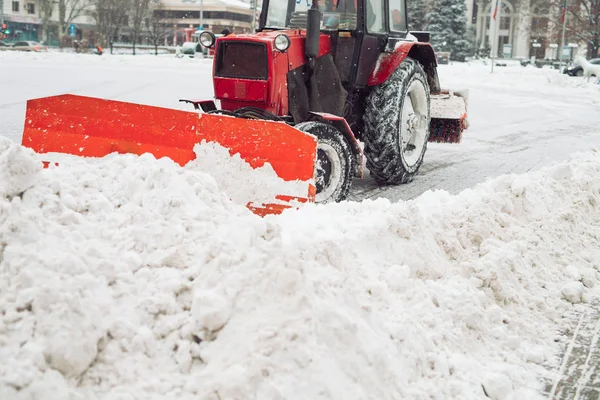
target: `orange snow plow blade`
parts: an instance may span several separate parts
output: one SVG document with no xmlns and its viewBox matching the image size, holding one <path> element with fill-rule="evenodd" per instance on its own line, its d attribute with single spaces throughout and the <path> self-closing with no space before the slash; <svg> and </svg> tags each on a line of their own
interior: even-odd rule
<svg viewBox="0 0 600 400">
<path fill-rule="evenodd" d="M 157 158 L 167 157 L 183 166 L 196 158 L 193 147 L 203 141 L 214 142 L 228 149 L 231 155 L 237 154 L 254 169 L 270 163 L 278 177 L 286 181 L 301 181 L 306 184 L 306 191 L 300 195 L 296 193 L 282 193 L 274 198 L 272 203 L 255 204 L 249 198 L 247 207 L 258 215 L 277 214 L 290 207 L 290 202 L 306 203 L 314 201 L 315 190 L 313 179 L 316 156 L 316 138 L 281 122 L 245 119 L 213 114 L 204 114 L 73 95 L 61 95 L 28 101 L 22 144 L 41 154 L 48 153 L 63 153 L 86 157 L 102 157 L 114 152 L 138 154 L 151 153 Z"/>
</svg>

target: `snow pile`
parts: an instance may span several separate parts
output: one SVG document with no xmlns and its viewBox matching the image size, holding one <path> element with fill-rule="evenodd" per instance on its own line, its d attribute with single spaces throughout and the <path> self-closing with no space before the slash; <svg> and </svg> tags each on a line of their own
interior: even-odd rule
<svg viewBox="0 0 600 400">
<path fill-rule="evenodd" d="M 210 175 L 147 156 L 120 155 L 43 170 L 29 168 L 36 158 L 18 146 L 1 144 L 0 159 L 23 165 L 0 176 L 9 196 L 0 197 L 0 377 L 0 399 L 297 399 L 484 398 L 484 389 L 491 399 L 533 399 L 545 364 L 555 365 L 556 337 L 564 313 L 595 295 L 600 270 L 600 154 L 580 154 L 579 159 L 528 175 L 505 176 L 453 197 L 443 192 L 429 192 L 415 201 L 392 204 L 385 200 L 313 206 L 262 219 L 230 201 Z"/>
<path fill-rule="evenodd" d="M 468 91 L 463 90 L 454 92 L 454 91 L 449 94 L 436 95 L 431 97 L 431 101 L 430 112 L 431 118 L 436 118 L 459 119 L 464 116 L 468 109 Z"/>
<path fill-rule="evenodd" d="M 220 190 L 228 195 L 236 204 L 245 205 L 250 201 L 258 204 L 276 202 L 276 195 L 282 195 L 306 198 L 308 194 L 308 182 L 297 181 L 286 181 L 278 177 L 272 166 L 268 163 L 259 168 L 254 169 L 240 157 L 239 152 L 231 156 L 227 149 L 214 142 L 203 141 L 194 147 L 196 159 L 187 164 L 186 168 L 207 172 L 216 180 Z"/>
</svg>

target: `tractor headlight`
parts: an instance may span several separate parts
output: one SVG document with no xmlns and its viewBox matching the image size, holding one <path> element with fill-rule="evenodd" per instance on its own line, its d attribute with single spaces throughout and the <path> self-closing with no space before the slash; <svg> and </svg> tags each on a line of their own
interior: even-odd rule
<svg viewBox="0 0 600 400">
<path fill-rule="evenodd" d="M 216 39 L 215 35 L 211 32 L 206 31 L 206 32 L 201 33 L 199 38 L 200 44 L 204 47 L 208 48 L 212 47 L 215 43 Z"/>
<path fill-rule="evenodd" d="M 274 44 L 276 49 L 282 52 L 286 51 L 290 46 L 291 42 L 288 36 L 284 34 L 279 34 L 275 39 Z"/>
</svg>

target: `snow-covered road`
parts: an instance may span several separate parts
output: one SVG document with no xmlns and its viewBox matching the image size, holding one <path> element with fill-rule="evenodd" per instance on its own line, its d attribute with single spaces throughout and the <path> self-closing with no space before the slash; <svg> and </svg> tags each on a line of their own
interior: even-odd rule
<svg viewBox="0 0 600 400">
<path fill-rule="evenodd" d="M 442 189 L 455 193 L 495 176 L 507 173 L 523 173 L 565 159 L 571 152 L 587 150 L 600 143 L 600 86 L 589 85 L 581 79 L 571 78 L 549 69 L 524 68 L 517 64 L 512 67 L 496 68 L 494 74 L 490 74 L 490 68 L 481 64 L 459 65 L 439 67 L 441 84 L 445 87 L 456 88 L 466 88 L 470 89 L 469 113 L 471 128 L 465 132 L 463 141 L 460 145 L 430 144 L 423 166 L 415 180 L 409 184 L 401 187 L 377 188 L 372 180 L 357 181 L 354 193 L 357 199 L 368 197 L 386 197 L 392 200 L 413 198 L 430 189 Z"/>
<path fill-rule="evenodd" d="M 470 92 L 469 112 L 471 125 L 460 145 L 431 144 L 419 174 L 410 185 L 379 187 L 368 177 L 355 180 L 350 200 L 385 197 L 393 201 L 400 199 L 412 199 L 430 189 L 442 189 L 455 193 L 496 176 L 507 173 L 522 173 L 565 159 L 571 152 L 588 150 L 600 142 L 600 85 L 592 85 L 579 78 L 571 78 L 549 69 L 524 68 L 517 64 L 507 67 L 496 67 L 494 74 L 490 74 L 490 67 L 478 63 L 439 66 L 441 85 L 452 88 L 468 88 Z M 20 143 L 26 99 L 64 93 L 71 93 L 188 110 L 190 106 L 177 102 L 182 98 L 212 98 L 211 60 L 199 59 L 177 59 L 172 56 L 102 56 L 53 53 L 40 55 L 0 52 L 0 85 L 3 95 L 0 99 L 0 134 Z"/>
</svg>

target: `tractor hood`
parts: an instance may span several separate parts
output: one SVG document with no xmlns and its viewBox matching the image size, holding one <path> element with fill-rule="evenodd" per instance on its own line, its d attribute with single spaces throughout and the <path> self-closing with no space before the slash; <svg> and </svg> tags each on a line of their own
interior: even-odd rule
<svg viewBox="0 0 600 400">
<path fill-rule="evenodd" d="M 306 30 L 273 30 L 252 34 L 231 35 L 217 39 L 213 69 L 215 98 L 221 101 L 222 108 L 231 111 L 244 107 L 258 107 L 279 116 L 288 115 L 287 76 L 290 71 L 298 69 L 306 64 L 305 52 Z M 323 56 L 331 52 L 331 39 L 329 35 L 320 34 L 319 57 Z M 276 49 L 276 38 L 281 35 L 285 35 L 289 40 L 289 47 L 283 51 Z"/>
<path fill-rule="evenodd" d="M 305 64 L 305 56 L 306 30 L 296 29 L 288 30 L 269 30 L 251 34 L 230 35 L 225 37 L 218 38 L 216 42 L 217 50 L 220 44 L 232 42 L 245 42 L 264 43 L 268 52 L 272 53 L 275 57 L 283 55 L 287 56 L 291 64 L 289 67 L 290 70 L 295 69 Z M 319 43 L 319 57 L 331 52 L 332 47 L 331 42 L 331 36 L 321 33 Z M 275 45 L 275 40 L 279 35 L 284 35 L 288 37 L 290 41 L 290 46 L 285 52 L 278 51 Z"/>
</svg>

